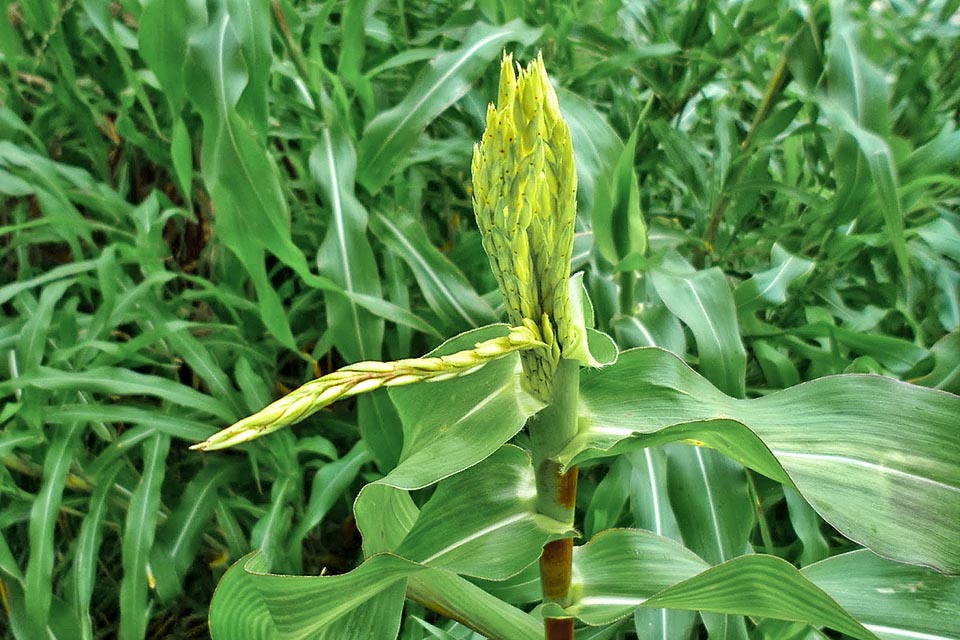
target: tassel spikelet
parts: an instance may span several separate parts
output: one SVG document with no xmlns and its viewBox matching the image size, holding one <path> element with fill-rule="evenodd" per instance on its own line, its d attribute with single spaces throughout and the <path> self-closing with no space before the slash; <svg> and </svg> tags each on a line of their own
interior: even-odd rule
<svg viewBox="0 0 960 640">
<path fill-rule="evenodd" d="M 474 210 L 486 252 L 499 285 L 510 323 L 519 326 L 525 319 L 537 322 L 547 348 L 521 353 L 526 386 L 543 400 L 549 401 L 553 377 L 562 354 L 581 348 L 582 334 L 572 323 L 568 284 L 573 243 L 577 182 L 570 131 L 563 117 L 540 55 L 525 68 L 514 69 L 512 55 L 503 55 L 497 104 L 488 106 L 486 128 L 480 145 L 475 145 L 472 164 Z"/>
<path fill-rule="evenodd" d="M 518 351 L 545 347 L 536 324 L 529 321 L 512 328 L 507 336 L 492 339 L 477 343 L 473 349 L 442 356 L 407 359 L 391 362 L 361 362 L 349 365 L 305 384 L 256 413 L 215 434 L 202 443 L 195 444 L 191 448 L 205 451 L 223 449 L 247 442 L 299 422 L 336 401 L 383 387 L 401 386 L 421 382 L 436 382 L 473 373 L 489 362 Z"/>
</svg>

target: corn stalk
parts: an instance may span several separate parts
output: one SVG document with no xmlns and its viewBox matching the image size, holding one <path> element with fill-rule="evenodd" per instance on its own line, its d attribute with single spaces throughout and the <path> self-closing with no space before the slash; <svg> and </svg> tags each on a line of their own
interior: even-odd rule
<svg viewBox="0 0 960 640">
<path fill-rule="evenodd" d="M 510 54 L 503 57 L 497 104 L 488 106 L 487 125 L 481 143 L 475 146 L 472 165 L 474 212 L 511 323 L 537 322 L 546 347 L 521 353 L 526 388 L 548 405 L 528 423 L 538 492 L 538 511 L 550 517 L 573 525 L 578 469 L 563 470 L 556 457 L 577 431 L 579 366 L 586 351 L 585 329 L 573 319 L 568 286 L 576 209 L 577 181 L 570 133 L 541 58 L 516 71 Z M 544 604 L 566 606 L 571 582 L 573 539 L 569 537 L 547 542 L 539 562 Z M 573 638 L 574 619 L 565 615 L 552 615 L 555 607 L 544 610 L 546 640 Z"/>
</svg>

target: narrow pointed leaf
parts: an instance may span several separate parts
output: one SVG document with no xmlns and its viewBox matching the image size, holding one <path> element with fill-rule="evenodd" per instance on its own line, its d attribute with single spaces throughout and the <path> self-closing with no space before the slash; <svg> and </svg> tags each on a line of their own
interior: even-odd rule
<svg viewBox="0 0 960 640">
<path fill-rule="evenodd" d="M 359 181 L 372 193 L 376 193 L 402 164 L 401 160 L 414 145 L 427 125 L 468 91 L 472 82 L 488 68 L 490 62 L 498 56 L 507 42 L 520 42 L 527 45 L 535 41 L 542 30 L 529 27 L 519 19 L 497 27 L 480 22 L 465 32 L 470 35 L 460 48 L 437 56 L 413 84 L 405 98 L 393 108 L 381 113 L 368 124 L 359 145 Z"/>
<path fill-rule="evenodd" d="M 52 580 L 55 557 L 55 533 L 59 510 L 63 499 L 63 493 L 68 472 L 73 461 L 79 438 L 83 430 L 81 422 L 58 430 L 47 452 L 43 472 L 43 483 L 31 510 L 29 530 L 30 552 L 24 583 L 25 590 L 29 595 L 26 601 L 26 609 L 35 633 L 47 626 L 50 620 L 53 599 Z"/>
<path fill-rule="evenodd" d="M 742 397 L 745 392 L 746 354 L 740 338 L 734 301 L 725 277 L 720 269 L 712 268 L 704 271 L 688 272 L 680 269 L 660 270 L 651 273 L 651 279 L 664 304 L 691 329 L 696 340 L 700 369 L 705 377 L 712 381 L 718 388 L 735 397 Z"/>
<path fill-rule="evenodd" d="M 317 263 L 321 272 L 340 286 L 345 292 L 380 297 L 381 289 L 375 258 L 366 235 L 367 213 L 354 194 L 354 178 L 356 167 L 355 151 L 343 130 L 324 127 L 318 144 L 310 154 L 310 172 L 320 186 L 329 215 L 328 229 L 317 255 Z M 382 319 L 375 317 L 349 297 L 331 292 L 325 295 L 329 322 L 336 346 L 346 360 L 352 361 L 379 360 L 384 327 Z"/>
<path fill-rule="evenodd" d="M 91 640 L 95 637 L 92 617 L 90 613 L 91 603 L 98 566 L 98 557 L 103 537 L 103 527 L 107 509 L 107 499 L 112 488 L 114 479 L 121 467 L 121 463 L 115 462 L 97 475 L 97 483 L 88 505 L 88 509 L 80 528 L 73 564 L 70 570 L 70 585 L 72 604 L 80 621 L 80 632 L 82 640 Z"/>
<path fill-rule="evenodd" d="M 140 482 L 131 497 L 123 532 L 122 559 L 124 573 L 120 588 L 120 625 L 121 635 L 126 638 L 141 638 L 145 636 L 148 619 L 148 564 L 154 541 L 160 501 L 160 492 L 166 468 L 165 464 L 170 445 L 169 436 L 155 435 L 144 445 L 143 464 Z"/>
<path fill-rule="evenodd" d="M 349 488 L 356 478 L 362 466 L 371 460 L 370 452 L 361 441 L 348 453 L 341 458 L 323 465 L 313 477 L 309 498 L 305 511 L 291 535 L 291 543 L 299 547 L 307 533 L 319 524 L 336 502 Z"/>
<path fill-rule="evenodd" d="M 787 299 L 788 288 L 793 284 L 800 281 L 814 269 L 814 262 L 791 254 L 775 242 L 771 251 L 771 268 L 757 273 L 739 285 L 733 293 L 739 314 L 746 313 L 765 307 L 783 304 Z"/>
<path fill-rule="evenodd" d="M 388 214 L 377 212 L 371 217 L 371 228 L 380 240 L 408 265 L 413 273 L 418 285 L 431 309 L 441 318 L 445 327 L 463 330 L 480 326 L 496 321 L 493 311 L 483 298 L 475 291 L 461 271 L 429 241 L 423 227 L 408 214 L 398 210 Z"/>
</svg>

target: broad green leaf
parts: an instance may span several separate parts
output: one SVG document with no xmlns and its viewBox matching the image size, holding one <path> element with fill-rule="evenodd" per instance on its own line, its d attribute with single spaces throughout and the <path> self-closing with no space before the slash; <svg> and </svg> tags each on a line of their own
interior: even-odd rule
<svg viewBox="0 0 960 640">
<path fill-rule="evenodd" d="M 474 467 L 441 482 L 430 500 L 418 512 L 406 492 L 381 484 L 367 485 L 356 501 L 357 522 L 364 537 L 365 554 L 388 551 L 423 564 L 488 579 L 501 580 L 517 573 L 536 560 L 544 543 L 554 534 L 567 532 L 566 524 L 552 521 L 537 513 L 535 481 L 528 454 L 515 447 L 505 446 L 492 456 Z"/>
<path fill-rule="evenodd" d="M 361 623 L 367 607 L 391 609 L 389 604 L 377 598 L 385 593 L 389 600 L 399 599 L 402 605 L 403 592 L 402 587 L 408 576 L 426 569 L 395 556 L 387 555 L 375 556 L 347 574 L 331 576 L 293 576 L 264 573 L 265 564 L 261 555 L 255 552 L 244 557 L 232 567 L 214 595 L 210 620 L 211 634 L 215 640 L 243 637 L 253 640 L 281 639 L 288 640 L 345 637 L 328 635 Z M 401 609 L 394 608 L 397 623 Z M 395 626 L 391 637 L 397 636 Z M 392 589 L 399 584 L 400 590 Z"/>
<path fill-rule="evenodd" d="M 823 591 L 807 579 L 794 567 L 782 559 L 764 555 L 747 555 L 728 561 L 680 583 L 667 588 L 642 603 L 646 607 L 663 607 L 760 617 L 767 617 L 804 622 L 817 626 L 826 626 L 861 640 L 876 640 L 876 636 L 868 631 Z"/>
<path fill-rule="evenodd" d="M 664 304 L 692 330 L 696 341 L 700 368 L 704 376 L 713 382 L 720 389 L 736 397 L 742 397 L 745 392 L 746 354 L 740 338 L 734 301 L 725 277 L 720 269 L 714 268 L 697 272 L 688 271 L 678 261 L 675 266 L 651 272 L 651 280 Z"/>
<path fill-rule="evenodd" d="M 666 475 L 671 504 L 686 546 L 711 564 L 718 564 L 744 553 L 748 548 L 748 538 L 754 524 L 754 512 L 748 495 L 744 471 L 739 465 L 715 451 L 692 447 L 669 446 L 667 450 L 668 461 Z"/>
<path fill-rule="evenodd" d="M 120 585 L 120 635 L 125 638 L 141 638 L 145 636 L 148 619 L 148 604 L 149 558 L 154 541 L 160 500 L 160 492 L 166 468 L 166 460 L 170 445 L 170 437 L 158 434 L 149 440 L 143 448 L 143 466 L 140 480 L 130 499 L 123 532 L 122 549 L 123 578 Z"/>
<path fill-rule="evenodd" d="M 520 430 L 531 415 L 541 408 L 539 403 L 522 389 L 520 384 L 519 357 L 513 354 L 492 362 L 470 375 L 434 383 L 427 383 L 392 389 L 390 395 L 403 421 L 404 441 L 400 464 L 382 480 L 385 484 L 404 489 L 413 489 L 427 486 L 470 467 L 491 455 Z M 429 355 L 440 355 L 471 348 L 478 342 L 506 334 L 506 325 L 494 325 L 464 333 L 446 342 Z"/>
<path fill-rule="evenodd" d="M 446 328 L 463 330 L 484 325 L 496 320 L 493 310 L 477 293 L 460 270 L 430 242 L 422 226 L 412 216 L 401 210 L 393 210 L 389 215 L 376 211 L 370 221 L 372 230 L 383 243 L 409 266 L 427 302 Z"/>
<path fill-rule="evenodd" d="M 379 553 L 392 552 L 400 545 L 416 522 L 420 512 L 409 492 L 378 483 L 370 483 L 363 488 L 355 501 L 354 510 L 358 528 L 363 538 L 364 557 L 371 557 Z"/>
<path fill-rule="evenodd" d="M 343 638 L 368 638 L 372 640 L 395 640 L 398 635 L 405 598 L 405 584 L 397 583 L 374 596 L 311 637 L 320 640 L 339 640 Z"/>
<path fill-rule="evenodd" d="M 581 384 L 582 413 L 581 430 L 560 457 L 568 464 L 603 455 L 603 451 L 620 451 L 672 440 L 682 440 L 715 448 L 763 474 L 794 485 L 824 519 L 848 537 L 885 556 L 905 562 L 930 566 L 949 574 L 960 573 L 960 542 L 951 533 L 960 517 L 960 470 L 954 462 L 960 454 L 960 435 L 955 428 L 955 416 L 960 415 L 960 397 L 874 375 L 830 376 L 757 399 L 737 400 L 724 395 L 668 352 L 646 347 L 622 353 L 616 365 L 583 373 Z"/>
<path fill-rule="evenodd" d="M 426 126 L 467 92 L 474 80 L 486 71 L 508 42 L 519 42 L 525 45 L 533 43 L 540 34 L 542 29 L 531 28 L 518 19 L 503 25 L 493 26 L 479 22 L 465 32 L 469 35 L 460 48 L 435 57 L 424 71 L 415 81 L 404 99 L 394 107 L 377 115 L 366 127 L 359 145 L 359 180 L 368 191 L 376 194 L 401 165 L 401 160 L 415 144 Z"/>
<path fill-rule="evenodd" d="M 710 566 L 692 552 L 673 541 L 646 531 L 627 529 L 610 529 L 598 535 L 585 545 L 574 548 L 574 580 L 571 586 L 571 603 L 565 610 L 590 625 L 608 624 L 630 614 L 648 598 L 662 589 L 699 573 Z"/>
<path fill-rule="evenodd" d="M 914 639 L 919 640 L 955 640 L 960 638 L 960 618 L 954 614 L 960 601 L 960 580 L 943 576 L 928 569 L 897 563 L 879 557 L 867 550 L 859 550 L 826 559 L 803 569 L 801 573 L 832 597 L 869 630 L 884 640 Z"/>
<path fill-rule="evenodd" d="M 678 542 L 682 541 L 681 533 L 668 491 L 667 475 L 668 474 L 666 449 L 657 447 L 628 453 L 621 458 L 629 463 L 630 473 L 628 485 L 631 508 L 636 526 L 650 531 L 660 536 L 669 538 Z"/>
<path fill-rule="evenodd" d="M 381 297 L 381 288 L 375 257 L 366 235 L 367 213 L 354 194 L 354 180 L 356 161 L 354 149 L 343 130 L 323 127 L 319 144 L 311 151 L 309 163 L 311 174 L 318 184 L 324 197 L 329 216 L 327 232 L 317 254 L 317 265 L 322 272 L 349 294 L 358 293 L 375 297 Z M 334 336 L 334 344 L 347 361 L 379 360 L 384 327 L 383 321 L 358 306 L 354 299 L 329 291 L 325 296 L 329 324 Z"/>
<path fill-rule="evenodd" d="M 749 313 L 764 307 L 782 305 L 787 299 L 788 287 L 800 281 L 812 271 L 815 265 L 812 261 L 792 255 L 777 243 L 774 243 L 771 252 L 771 268 L 757 273 L 739 285 L 734 292 L 734 298 L 739 313 Z"/>
<path fill-rule="evenodd" d="M 255 556 L 258 552 L 251 552 L 232 565 L 220 580 L 214 593 L 210 608 L 209 623 L 211 637 L 215 640 L 227 640 L 239 637 L 245 637 L 251 640 L 273 640 L 281 637 L 266 602 L 261 596 L 254 582 L 248 579 L 245 569 L 246 562 Z"/>
<path fill-rule="evenodd" d="M 536 505 L 537 493 L 533 467 L 529 455 L 517 447 L 506 445 L 484 461 L 450 478 L 441 481 L 431 499 L 423 506 L 416 522 L 396 551 L 398 555 L 425 565 L 488 580 L 506 579 L 536 561 L 543 546 L 552 536 L 569 532 L 569 525 L 539 514 Z"/>
<path fill-rule="evenodd" d="M 542 588 L 540 578 L 540 570 L 539 563 L 533 563 L 517 574 L 505 580 L 490 581 L 475 579 L 471 581 L 481 587 L 484 591 L 505 602 L 516 605 L 536 603 L 540 602 L 542 598 Z"/>
<path fill-rule="evenodd" d="M 407 583 L 409 597 L 433 609 L 448 612 L 451 618 L 470 621 L 482 635 L 491 638 L 509 638 L 513 640 L 540 640 L 543 636 L 543 622 L 534 614 L 529 614 L 494 597 L 465 579 L 449 572 L 435 569 L 412 575 Z"/>
</svg>

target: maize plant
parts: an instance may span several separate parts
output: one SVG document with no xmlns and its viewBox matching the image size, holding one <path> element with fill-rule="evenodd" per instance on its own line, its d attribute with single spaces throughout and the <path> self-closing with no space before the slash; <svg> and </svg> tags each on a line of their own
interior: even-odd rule
<svg viewBox="0 0 960 640">
<path fill-rule="evenodd" d="M 540 56 L 523 69 L 503 55 L 497 102 L 488 107 L 484 136 L 473 152 L 473 207 L 510 326 L 495 325 L 461 334 L 423 358 L 353 364 L 313 381 L 194 447 L 208 451 L 233 446 L 286 427 L 339 399 L 386 388 L 403 424 L 404 442 L 398 466 L 362 489 L 353 508 L 363 540 L 364 562 L 346 574 L 330 576 L 273 575 L 262 552 L 243 557 L 225 575 L 212 603 L 210 622 L 214 638 L 394 638 L 405 600 L 413 601 L 484 636 L 509 640 L 607 637 L 629 615 L 654 638 L 686 637 L 692 628 L 691 611 L 699 612 L 712 638 L 746 633 L 745 621 L 784 621 L 762 633 L 787 635 L 789 627 L 831 629 L 854 638 L 894 637 L 874 610 L 885 592 L 859 583 L 846 585 L 845 572 L 869 567 L 925 589 L 935 608 L 956 600 L 956 583 L 943 575 L 960 573 L 959 398 L 879 376 L 845 375 L 822 379 L 755 399 L 728 396 L 667 351 L 652 346 L 618 352 L 610 339 L 592 328 L 593 310 L 579 276 L 569 277 L 578 184 L 570 131 Z M 836 531 L 866 548 L 799 569 L 775 556 L 759 553 L 721 557 L 687 548 L 667 536 L 666 523 L 655 517 L 649 530 L 599 527 L 576 517 L 578 468 L 622 457 L 647 455 L 633 461 L 652 481 L 661 471 L 648 448 L 672 442 L 689 448 L 700 466 L 764 476 L 803 497 Z M 425 501 L 412 496 L 433 486 Z"/>
</svg>

